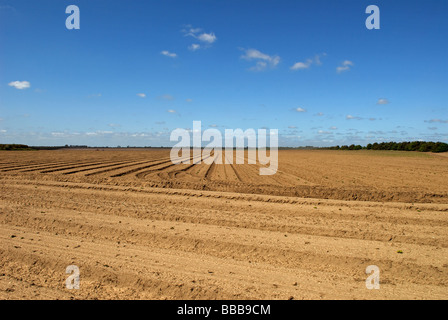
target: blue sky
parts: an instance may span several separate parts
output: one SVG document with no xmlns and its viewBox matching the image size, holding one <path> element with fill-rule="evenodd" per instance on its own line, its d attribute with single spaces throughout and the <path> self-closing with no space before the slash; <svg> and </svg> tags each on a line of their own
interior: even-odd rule
<svg viewBox="0 0 448 320">
<path fill-rule="evenodd" d="M 92 146 L 169 146 L 175 143 L 169 141 L 170 132 L 177 128 L 191 128 L 194 120 L 201 120 L 203 128 L 232 129 L 264 128 L 279 129 L 281 146 L 364 144 L 377 141 L 431 140 L 448 142 L 448 1 L 316 0 L 301 1 L 267 0 L 252 1 L 246 0 L 109 1 L 99 0 L 77 1 L 40 0 L 36 1 L 0 0 L 0 143 L 20 143 L 35 145 L 85 144 Z M 366 7 L 372 3 L 380 8 L 380 30 L 369 30 L 365 27 Z M 65 25 L 67 5 L 76 4 L 80 10 L 80 30 L 68 30 Z"/>
</svg>

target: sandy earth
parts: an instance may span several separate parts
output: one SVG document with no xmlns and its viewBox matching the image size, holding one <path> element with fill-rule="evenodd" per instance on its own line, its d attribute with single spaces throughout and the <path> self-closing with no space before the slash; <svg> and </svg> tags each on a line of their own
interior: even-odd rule
<svg viewBox="0 0 448 320">
<path fill-rule="evenodd" d="M 171 164 L 168 150 L 73 150 L 26 152 L 0 152 L 0 299 L 448 299 L 448 158 L 444 156 L 407 152 L 279 151 L 279 172 L 273 176 L 258 176 L 259 165 L 239 165 Z M 380 290 L 366 289 L 366 268 L 374 264 L 380 269 Z M 65 287 L 68 265 L 77 265 L 80 271 L 80 290 L 70 290 Z"/>
</svg>

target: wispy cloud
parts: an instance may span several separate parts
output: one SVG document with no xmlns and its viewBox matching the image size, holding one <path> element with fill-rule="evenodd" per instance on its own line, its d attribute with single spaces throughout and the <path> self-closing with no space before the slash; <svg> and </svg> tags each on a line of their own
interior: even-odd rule
<svg viewBox="0 0 448 320">
<path fill-rule="evenodd" d="M 14 81 L 7 84 L 10 86 L 20 90 L 30 88 L 30 82 L 26 81 Z"/>
<path fill-rule="evenodd" d="M 306 109 L 299 107 L 295 109 L 295 111 L 301 113 L 306 112 Z"/>
<path fill-rule="evenodd" d="M 389 104 L 389 100 L 385 98 L 381 98 L 377 101 L 377 105 L 384 105 Z"/>
<path fill-rule="evenodd" d="M 434 119 L 430 119 L 432 120 L 426 120 L 423 122 L 430 123 L 442 123 L 447 124 L 448 122 L 448 120 Z"/>
<path fill-rule="evenodd" d="M 167 112 L 173 114 L 178 113 L 174 110 L 172 109 L 168 109 L 170 110 L 167 110 Z"/>
<path fill-rule="evenodd" d="M 360 117 L 351 115 L 347 115 L 346 118 L 348 120 L 361 120 L 362 118 Z"/>
<path fill-rule="evenodd" d="M 312 64 L 321 65 L 322 65 L 321 58 L 322 56 L 326 56 L 326 53 L 322 53 L 324 54 L 317 55 L 312 59 L 310 58 L 308 59 L 304 62 L 297 62 L 292 66 L 289 68 L 294 71 L 299 70 L 308 69 Z"/>
<path fill-rule="evenodd" d="M 189 103 L 193 101 L 192 99 L 186 99 L 185 101 Z"/>
<path fill-rule="evenodd" d="M 322 54 L 315 55 L 314 59 L 314 63 L 317 65 L 322 65 L 321 58 L 321 57 L 325 57 L 327 55 L 326 53 L 322 53 Z"/>
<path fill-rule="evenodd" d="M 193 44 L 189 46 L 188 49 L 192 51 L 196 51 L 196 50 L 200 49 L 201 46 L 198 44 Z"/>
<path fill-rule="evenodd" d="M 241 58 L 249 61 L 256 61 L 256 65 L 248 70 L 255 71 L 262 71 L 268 68 L 269 67 L 273 68 L 277 66 L 278 65 L 280 61 L 280 57 L 277 55 L 270 56 L 270 55 L 263 53 L 258 50 L 254 49 L 246 49 L 248 50 L 244 50 L 245 54 L 241 56 Z"/>
<path fill-rule="evenodd" d="M 168 57 L 172 58 L 176 58 L 177 56 L 177 54 L 176 53 L 172 53 L 168 51 L 164 50 L 165 51 L 161 51 L 161 54 Z"/>
<path fill-rule="evenodd" d="M 136 95 L 142 98 L 145 98 L 146 96 L 146 94 L 144 93 L 139 93 Z"/>
<path fill-rule="evenodd" d="M 188 48 L 189 50 L 194 51 L 204 48 L 210 47 L 213 43 L 217 41 L 217 37 L 214 32 L 203 32 L 203 29 L 199 28 L 195 28 L 190 25 L 186 25 L 184 29 L 180 30 L 186 36 L 192 37 L 199 41 L 203 43 L 203 46 L 197 43 L 195 43 L 191 44 Z"/>
<path fill-rule="evenodd" d="M 262 61 L 258 61 L 255 66 L 254 66 L 248 69 L 251 71 L 262 71 L 266 69 L 268 65 L 266 62 Z"/>
<path fill-rule="evenodd" d="M 198 33 L 199 33 L 203 30 L 200 28 L 194 28 L 190 25 L 186 25 L 184 29 L 180 30 L 186 35 L 184 36 L 192 36 L 196 37 Z"/>
<path fill-rule="evenodd" d="M 342 63 L 342 65 L 336 68 L 337 72 L 339 73 L 350 70 L 351 67 L 355 65 L 354 64 L 352 61 L 346 60 Z"/>
<path fill-rule="evenodd" d="M 15 12 L 16 10 L 15 8 L 9 5 L 0 5 L 0 10 L 10 10 Z"/>
<path fill-rule="evenodd" d="M 174 97 L 171 95 L 169 94 L 166 94 L 159 96 L 158 99 L 167 100 L 174 100 Z"/>
</svg>

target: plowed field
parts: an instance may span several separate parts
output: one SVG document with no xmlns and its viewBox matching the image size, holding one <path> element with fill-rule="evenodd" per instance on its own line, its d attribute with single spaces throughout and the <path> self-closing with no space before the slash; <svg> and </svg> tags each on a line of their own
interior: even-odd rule
<svg viewBox="0 0 448 320">
<path fill-rule="evenodd" d="M 271 176 L 259 176 L 260 164 L 173 164 L 168 149 L 135 150 L 99 149 L 20 152 L 0 152 L 0 299 L 327 299 L 448 299 L 448 157 L 424 153 L 376 151 L 307 151 L 279 150 L 278 172 Z M 367 290 L 365 268 L 374 264 L 380 269 L 380 289 Z M 65 272 L 68 265 L 77 265 L 80 271 L 80 289 L 67 289 L 65 283 L 68 276 Z"/>
</svg>

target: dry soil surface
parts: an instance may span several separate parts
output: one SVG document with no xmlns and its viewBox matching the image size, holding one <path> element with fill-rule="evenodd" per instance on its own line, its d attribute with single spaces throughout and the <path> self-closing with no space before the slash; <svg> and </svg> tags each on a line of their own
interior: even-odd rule
<svg viewBox="0 0 448 320">
<path fill-rule="evenodd" d="M 260 165 L 172 164 L 167 150 L 63 150 L 30 152 L 0 152 L 0 299 L 448 299 L 448 158 L 429 154 L 392 152 L 280 151 L 278 174 L 271 176 L 258 176 Z M 376 265 L 380 271 L 380 290 L 366 289 L 366 267 Z M 76 265 L 80 271 L 80 290 L 66 288 L 66 267 Z"/>
</svg>

